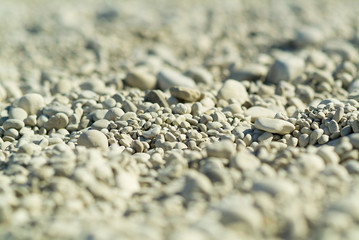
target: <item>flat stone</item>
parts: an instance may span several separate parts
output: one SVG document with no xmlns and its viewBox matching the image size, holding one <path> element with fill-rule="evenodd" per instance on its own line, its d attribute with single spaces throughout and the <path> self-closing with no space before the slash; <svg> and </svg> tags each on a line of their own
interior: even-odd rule
<svg viewBox="0 0 359 240">
<path fill-rule="evenodd" d="M 261 117 L 272 118 L 274 118 L 276 114 L 273 110 L 266 108 L 258 106 L 254 106 L 246 110 L 245 113 L 246 116 L 250 116 L 251 117 L 251 121 L 253 122 L 257 119 Z"/>
<path fill-rule="evenodd" d="M 248 94 L 246 89 L 242 83 L 232 79 L 231 79 L 224 81 L 223 85 L 219 91 L 217 97 L 220 99 L 228 100 L 231 99 L 235 99 L 242 103 L 248 100 Z"/>
<path fill-rule="evenodd" d="M 305 67 L 305 63 L 303 59 L 295 56 L 289 55 L 283 55 L 274 62 L 269 71 L 266 80 L 268 83 L 277 84 L 281 81 L 291 81 L 303 73 Z"/>
<path fill-rule="evenodd" d="M 278 119 L 273 119 L 262 117 L 261 117 L 256 120 L 254 125 L 257 129 L 262 130 L 268 132 L 280 134 L 282 135 L 290 133 L 295 130 L 295 126 L 291 123 L 290 122 Z"/>
<path fill-rule="evenodd" d="M 154 88 L 157 82 L 156 77 L 143 69 L 142 69 L 138 68 L 140 69 L 135 69 L 130 71 L 127 75 L 125 79 L 125 83 L 130 86 L 133 87 L 138 88 L 142 90 L 150 90 Z"/>
<path fill-rule="evenodd" d="M 175 86 L 177 87 L 171 87 L 170 90 L 171 95 L 176 98 L 187 102 L 194 102 L 198 100 L 201 96 L 201 92 L 199 90 L 191 88 L 183 87 Z"/>
<path fill-rule="evenodd" d="M 80 135 L 77 142 L 79 146 L 84 146 L 88 148 L 101 148 L 102 150 L 106 150 L 108 147 L 108 141 L 105 135 L 101 132 L 97 130 L 88 130 Z"/>
<path fill-rule="evenodd" d="M 160 89 L 165 90 L 171 87 L 176 86 L 182 86 L 192 88 L 196 87 L 196 85 L 194 81 L 190 78 L 183 75 L 179 72 L 175 70 L 169 69 L 163 69 L 158 73 L 157 78 L 158 84 L 160 88 Z"/>
</svg>

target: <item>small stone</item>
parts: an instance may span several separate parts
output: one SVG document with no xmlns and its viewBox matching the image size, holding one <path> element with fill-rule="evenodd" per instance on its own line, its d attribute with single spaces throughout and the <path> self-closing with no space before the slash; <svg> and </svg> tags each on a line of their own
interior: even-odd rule
<svg viewBox="0 0 359 240">
<path fill-rule="evenodd" d="M 190 78 L 189 78 L 174 70 L 170 69 L 163 69 L 158 73 L 157 78 L 160 89 L 165 90 L 171 87 L 178 86 L 188 87 L 191 88 L 195 88 L 196 86 L 195 82 Z"/>
<path fill-rule="evenodd" d="M 37 119 L 36 115 L 31 115 L 26 118 L 24 120 L 25 125 L 28 126 L 34 127 L 37 123 Z"/>
<path fill-rule="evenodd" d="M 323 159 L 320 157 L 314 154 L 306 153 L 302 154 L 300 154 L 298 160 L 297 158 L 297 163 L 299 167 L 302 171 L 303 173 L 308 175 L 313 176 L 325 168 L 325 164 Z"/>
<path fill-rule="evenodd" d="M 124 116 L 124 112 L 121 108 L 115 107 L 116 108 L 112 108 L 107 111 L 104 117 L 104 119 L 105 119 L 109 121 L 115 121 L 119 119 L 123 114 Z"/>
<path fill-rule="evenodd" d="M 106 150 L 108 147 L 108 141 L 105 135 L 101 132 L 97 130 L 88 130 L 80 135 L 77 142 L 79 146 L 84 146 L 88 148 L 101 148 L 102 150 Z"/>
<path fill-rule="evenodd" d="M 213 80 L 213 77 L 210 72 L 209 72 L 204 68 L 198 67 L 194 67 L 192 68 L 191 68 L 185 72 L 185 75 L 191 78 L 197 83 L 201 83 L 209 85 L 212 84 Z"/>
<path fill-rule="evenodd" d="M 133 87 L 138 88 L 142 90 L 150 90 L 154 88 L 157 82 L 156 77 L 151 74 L 147 72 L 143 69 L 133 69 L 135 70 L 131 70 L 127 75 L 125 79 L 125 83 L 130 86 Z"/>
<path fill-rule="evenodd" d="M 274 64 L 271 67 L 268 73 L 266 80 L 268 83 L 277 84 L 281 81 L 291 81 L 303 73 L 305 65 L 305 63 L 303 59 L 295 56 L 288 55 L 284 55 L 276 60 Z"/>
<path fill-rule="evenodd" d="M 351 144 L 352 144 L 354 148 L 359 149 L 359 133 L 353 133 L 355 134 L 350 134 L 352 135 L 348 136 Z"/>
<path fill-rule="evenodd" d="M 66 128 L 66 127 L 69 122 L 68 116 L 64 113 L 58 113 L 50 117 L 50 118 L 45 124 L 44 126 L 47 130 L 54 129 L 52 128 L 57 129 Z"/>
<path fill-rule="evenodd" d="M 146 94 L 144 98 L 145 101 L 147 102 L 156 103 L 160 105 L 162 107 L 169 107 L 169 105 L 166 98 L 165 94 L 162 91 L 158 90 L 152 90 Z"/>
<path fill-rule="evenodd" d="M 3 126 L 4 130 L 9 130 L 7 129 L 13 128 L 17 130 L 18 130 L 22 129 L 25 125 L 24 122 L 18 119 L 9 119 L 4 122 L 2 128 Z"/>
<path fill-rule="evenodd" d="M 273 133 L 281 134 L 282 135 L 290 133 L 295 129 L 295 126 L 291 123 L 290 122 L 278 119 L 273 119 L 261 117 L 256 120 L 254 125 L 257 129 L 268 132 Z"/>
<path fill-rule="evenodd" d="M 28 114 L 27 113 L 24 109 L 16 107 L 15 108 L 11 108 L 9 112 L 9 118 L 12 119 L 18 119 L 22 121 L 27 118 Z"/>
<path fill-rule="evenodd" d="M 207 148 L 207 153 L 208 157 L 212 157 L 225 158 L 229 159 L 235 152 L 234 143 L 229 140 L 223 140 L 209 145 Z"/>
<path fill-rule="evenodd" d="M 249 150 L 242 150 L 233 157 L 230 162 L 230 166 L 235 168 L 239 170 L 246 171 L 251 171 L 255 170 L 259 167 L 261 163 L 259 159 L 248 151 Z"/>
<path fill-rule="evenodd" d="M 201 92 L 199 90 L 191 88 L 176 86 L 178 87 L 172 87 L 170 88 L 170 92 L 172 96 L 178 98 L 176 99 L 182 100 L 188 102 L 194 102 L 198 100 L 201 96 Z"/>
<path fill-rule="evenodd" d="M 359 174 L 359 162 L 356 160 L 349 160 L 344 163 L 344 166 L 350 174 Z"/>
<path fill-rule="evenodd" d="M 257 141 L 258 139 L 258 142 L 263 143 L 269 143 L 271 142 L 273 138 L 273 134 L 268 132 L 266 132 L 262 134 L 258 137 Z"/>
<path fill-rule="evenodd" d="M 299 140 L 298 143 L 300 147 L 306 147 L 308 145 L 310 138 L 309 140 L 309 135 L 307 134 L 301 134 L 298 140 Z"/>
<path fill-rule="evenodd" d="M 91 125 L 91 129 L 97 130 L 101 131 L 103 129 L 107 129 L 110 123 L 109 121 L 105 119 L 100 119 L 102 120 L 98 120 Z"/>
<path fill-rule="evenodd" d="M 327 146 L 322 146 L 318 149 L 317 153 L 325 162 L 327 164 L 338 164 L 340 160 L 340 159 L 337 153 L 335 152 L 333 147 Z"/>
<path fill-rule="evenodd" d="M 230 69 L 230 73 L 229 78 L 232 79 L 240 81 L 247 80 L 253 81 L 256 80 L 261 79 L 265 77 L 268 71 L 267 67 L 264 66 L 259 64 L 251 64 L 244 67 L 238 67 L 234 64 Z"/>
<path fill-rule="evenodd" d="M 149 130 L 142 133 L 142 135 L 146 138 L 153 138 L 160 134 L 161 128 L 158 126 L 155 127 Z"/>
<path fill-rule="evenodd" d="M 325 44 L 323 51 L 329 54 L 330 55 L 336 54 L 340 55 L 343 59 L 343 60 L 347 60 L 355 62 L 358 61 L 359 57 L 359 54 L 357 50 L 350 42 L 342 40 L 332 40 Z"/>
<path fill-rule="evenodd" d="M 33 93 L 28 93 L 20 98 L 19 101 L 19 107 L 20 107 L 26 111 L 29 115 L 34 114 L 36 114 L 38 110 L 40 110 L 45 105 L 43 97 L 39 94 Z"/>
<path fill-rule="evenodd" d="M 301 28 L 296 31 L 295 44 L 300 47 L 302 47 L 310 45 L 315 45 L 319 44 L 324 40 L 324 36 L 322 32 L 318 28 L 310 26 L 306 26 L 306 27 Z"/>
<path fill-rule="evenodd" d="M 248 100 L 248 94 L 246 89 L 242 83 L 235 80 L 229 79 L 224 82 L 222 87 L 221 88 L 218 92 L 218 96 L 216 96 L 220 99 L 228 100 L 231 99 L 235 99 L 239 101 L 241 103 L 243 103 Z"/>
<path fill-rule="evenodd" d="M 315 129 L 310 135 L 309 139 L 309 143 L 310 145 L 314 145 L 318 140 L 324 133 L 324 130 L 319 128 L 320 129 Z"/>
<path fill-rule="evenodd" d="M 250 116 L 251 117 L 251 121 L 253 122 L 259 118 L 262 117 L 270 118 L 274 118 L 276 114 L 273 110 L 267 108 L 256 106 L 254 106 L 248 109 L 244 112 L 246 116 Z"/>
<path fill-rule="evenodd" d="M 297 195 L 298 191 L 298 187 L 289 181 L 284 179 L 264 179 L 262 180 L 256 180 L 253 182 L 252 191 L 260 192 L 264 192 L 274 197 L 279 196 L 293 197 Z"/>
<path fill-rule="evenodd" d="M 324 134 L 318 139 L 318 144 L 324 144 L 328 142 L 329 140 L 329 136 Z"/>
<path fill-rule="evenodd" d="M 334 80 L 330 72 L 319 70 L 315 70 L 312 74 L 312 76 L 313 80 L 318 82 L 319 83 L 327 83 L 331 85 L 335 84 L 334 83 Z"/>
</svg>

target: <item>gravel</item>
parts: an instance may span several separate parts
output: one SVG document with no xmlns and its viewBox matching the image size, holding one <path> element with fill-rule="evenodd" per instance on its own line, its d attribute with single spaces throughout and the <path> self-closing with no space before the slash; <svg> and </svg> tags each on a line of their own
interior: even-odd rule
<svg viewBox="0 0 359 240">
<path fill-rule="evenodd" d="M 0 4 L 0 193 L 0 239 L 147 239 L 151 240 L 214 239 L 358 239 L 359 207 L 358 203 L 359 169 L 359 26 L 354 20 L 358 15 L 358 2 L 350 0 L 322 2 L 302 1 L 295 3 L 283 0 L 275 1 L 161 1 L 105 1 L 24 1 L 2 0 Z"/>
</svg>

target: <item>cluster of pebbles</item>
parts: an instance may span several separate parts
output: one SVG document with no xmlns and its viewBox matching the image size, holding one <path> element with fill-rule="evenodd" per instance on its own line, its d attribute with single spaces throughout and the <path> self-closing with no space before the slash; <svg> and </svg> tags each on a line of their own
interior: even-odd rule
<svg viewBox="0 0 359 240">
<path fill-rule="evenodd" d="M 23 1 L 1 0 L 0 8 L 0 239 L 162 239 L 178 240 L 239 239 L 359 239 L 359 23 L 357 19 L 359 7 L 356 1 L 188 1 L 117 1 L 105 4 L 100 1 Z"/>
</svg>

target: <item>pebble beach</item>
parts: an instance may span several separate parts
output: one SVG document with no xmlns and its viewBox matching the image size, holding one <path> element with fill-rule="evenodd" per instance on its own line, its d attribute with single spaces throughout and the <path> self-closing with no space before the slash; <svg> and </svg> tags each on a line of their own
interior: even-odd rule
<svg viewBox="0 0 359 240">
<path fill-rule="evenodd" d="M 164 240 L 258 240 L 262 239 L 325 240 L 359 240 L 359 2 L 352 0 L 335 1 L 239 0 L 197 0 L 193 1 L 137 0 L 132 1 L 68 0 L 0 0 L 0 239 Z"/>
</svg>

